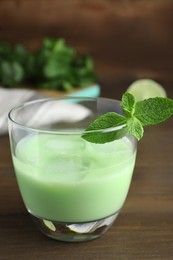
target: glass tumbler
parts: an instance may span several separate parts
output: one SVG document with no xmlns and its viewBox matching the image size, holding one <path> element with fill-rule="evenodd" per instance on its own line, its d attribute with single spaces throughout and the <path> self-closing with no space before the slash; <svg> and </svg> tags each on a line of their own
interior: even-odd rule
<svg viewBox="0 0 173 260">
<path fill-rule="evenodd" d="M 63 241 L 75 242 L 91 240 L 99 237 L 109 229 L 117 217 L 125 201 L 128 192 L 132 177 L 135 161 L 137 145 L 136 139 L 129 135 L 114 141 L 102 144 L 91 143 L 82 138 L 85 130 L 97 117 L 107 112 L 116 112 L 122 114 L 120 101 L 103 98 L 93 98 L 67 97 L 58 99 L 45 99 L 28 102 L 12 109 L 9 113 L 9 132 L 12 157 L 17 180 L 21 195 L 27 210 L 38 228 L 46 235 L 52 238 Z M 116 128 L 97 130 L 97 134 L 106 135 L 114 132 Z M 92 130 L 91 135 L 96 133 Z"/>
</svg>

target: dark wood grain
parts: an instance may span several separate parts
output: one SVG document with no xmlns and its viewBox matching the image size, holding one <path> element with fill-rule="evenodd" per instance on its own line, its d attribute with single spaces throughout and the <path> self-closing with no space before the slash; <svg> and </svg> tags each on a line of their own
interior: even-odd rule
<svg viewBox="0 0 173 260">
<path fill-rule="evenodd" d="M 91 1 L 85 0 L 69 0 L 63 1 L 51 0 L 0 0 L 0 41 L 6 42 L 14 44 L 21 43 L 34 50 L 39 47 L 44 37 L 49 36 L 56 38 L 64 37 L 68 43 L 76 48 L 79 53 L 84 52 L 90 53 L 94 57 L 96 69 L 101 76 L 106 75 L 122 75 L 138 77 L 155 77 L 160 78 L 161 74 L 168 78 L 173 78 L 172 74 L 173 60 L 173 32 L 172 28 L 173 20 L 173 0 L 167 0 L 95 0 Z"/>
<path fill-rule="evenodd" d="M 44 36 L 63 37 L 80 52 L 88 52 L 93 55 L 96 65 L 96 69 L 101 76 L 100 82 L 102 96 L 119 99 L 130 83 L 137 78 L 150 77 L 159 81 L 165 88 L 169 97 L 173 98 L 173 35 L 172 31 L 173 19 L 173 0 L 142 0 L 138 1 L 132 0 L 115 1 L 107 0 L 84 1 L 76 0 L 59 1 L 11 0 L 0 0 L 0 40 L 14 44 L 20 42 L 32 49 L 39 47 Z M 145 135 L 138 146 L 138 155 L 134 175 L 128 196 L 121 213 L 117 220 L 110 230 L 101 238 L 90 242 L 80 243 L 64 243 L 51 240 L 40 233 L 35 227 L 27 213 L 20 196 L 16 181 L 11 159 L 8 136 L 0 136 L 0 259 L 24 259 L 29 260 L 46 259 L 50 260 L 59 259 L 97 259 L 138 260 L 148 259 L 159 260 L 173 259 L 173 118 L 166 122 L 158 126 L 146 128 Z"/>
</svg>

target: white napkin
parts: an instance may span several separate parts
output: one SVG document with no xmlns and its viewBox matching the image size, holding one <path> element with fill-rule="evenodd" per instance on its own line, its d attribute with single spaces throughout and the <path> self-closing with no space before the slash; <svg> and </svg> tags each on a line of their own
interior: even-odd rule
<svg viewBox="0 0 173 260">
<path fill-rule="evenodd" d="M 67 122 L 72 123 L 80 121 L 92 114 L 92 111 L 81 105 L 76 103 L 74 103 L 67 101 L 66 102 L 62 100 L 63 101 L 49 103 L 49 102 L 44 103 L 40 106 L 38 110 L 33 113 L 33 109 L 31 108 L 32 112 L 28 114 L 33 114 L 28 119 L 26 114 L 26 123 L 28 127 L 30 127 L 37 126 L 37 127 L 50 124 L 50 125 L 55 123 L 62 122 Z"/>
<path fill-rule="evenodd" d="M 0 88 L 0 134 L 2 134 L 7 133 L 8 129 L 8 114 L 11 109 L 16 106 L 27 101 L 32 100 L 43 97 L 35 91 L 24 89 L 12 89 Z"/>
<path fill-rule="evenodd" d="M 73 122 L 83 119 L 91 114 L 90 110 L 78 104 L 74 103 L 69 103 L 61 101 L 61 102 L 56 103 L 50 105 L 49 103 L 43 103 L 39 110 L 38 110 L 33 113 L 29 113 L 26 117 L 27 126 L 31 126 L 35 125 L 39 126 L 39 124 L 42 125 L 45 123 L 52 123 L 60 121 L 67 120 Z M 37 99 L 44 98 L 44 96 L 35 91 L 30 90 L 26 89 L 10 89 L 0 88 L 0 135 L 4 134 L 8 132 L 8 114 L 10 110 L 16 106 L 29 101 Z M 73 118 L 72 116 L 73 113 Z"/>
</svg>

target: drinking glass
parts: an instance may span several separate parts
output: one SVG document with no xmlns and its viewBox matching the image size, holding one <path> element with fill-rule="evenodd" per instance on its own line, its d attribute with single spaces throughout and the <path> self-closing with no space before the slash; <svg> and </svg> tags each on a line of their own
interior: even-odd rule
<svg viewBox="0 0 173 260">
<path fill-rule="evenodd" d="M 45 99 L 28 102 L 12 109 L 9 113 L 9 132 L 12 157 L 18 185 L 26 208 L 39 229 L 46 235 L 52 238 L 63 241 L 75 242 L 91 240 L 99 237 L 109 229 L 117 217 L 123 205 L 127 195 L 131 181 L 135 162 L 137 143 L 135 138 L 129 135 L 115 141 L 99 144 L 89 142 L 82 138 L 85 129 L 99 116 L 107 112 L 116 112 L 122 114 L 120 101 L 103 98 L 93 98 L 67 97 L 58 99 Z M 114 132 L 116 127 L 97 131 L 90 131 L 91 134 L 101 134 L 103 137 Z"/>
</svg>

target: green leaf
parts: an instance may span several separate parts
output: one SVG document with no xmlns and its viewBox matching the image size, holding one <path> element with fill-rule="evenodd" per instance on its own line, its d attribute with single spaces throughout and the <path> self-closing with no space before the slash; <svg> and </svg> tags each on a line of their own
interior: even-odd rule
<svg viewBox="0 0 173 260">
<path fill-rule="evenodd" d="M 43 42 L 43 47 L 48 49 L 52 49 L 54 45 L 54 42 L 52 38 L 46 37 Z"/>
<path fill-rule="evenodd" d="M 1 64 L 1 68 L 2 74 L 4 77 L 11 77 L 12 71 L 12 67 L 11 63 L 5 60 L 5 62 L 4 60 Z"/>
<path fill-rule="evenodd" d="M 113 112 L 109 112 L 99 117 L 87 128 L 86 129 L 82 136 L 82 138 L 90 142 L 97 143 L 104 143 L 113 141 L 113 140 L 121 138 L 127 134 L 127 130 L 126 126 L 123 127 L 126 123 L 126 118 L 123 116 Z M 122 125 L 122 129 L 113 130 L 112 128 L 119 126 Z"/>
<path fill-rule="evenodd" d="M 127 128 L 129 133 L 135 137 L 136 137 L 137 140 L 140 140 L 143 136 L 144 131 L 143 127 L 141 123 L 136 117 L 131 117 L 133 118 L 129 118 L 127 121 Z"/>
<path fill-rule="evenodd" d="M 115 130 L 106 131 L 102 130 L 93 132 L 88 132 L 87 134 L 87 131 L 83 133 L 82 138 L 92 143 L 105 144 L 103 143 L 111 142 L 115 140 L 119 139 L 127 135 L 128 132 L 127 127 L 122 127 L 121 129 Z"/>
<path fill-rule="evenodd" d="M 7 44 L 0 43 L 0 83 L 5 87 L 13 87 L 20 84 L 28 84 L 34 86 L 44 87 L 50 89 L 64 90 L 65 91 L 73 88 L 86 86 L 94 82 L 98 81 L 98 77 L 94 72 L 94 64 L 92 58 L 88 55 L 82 55 L 78 56 L 75 49 L 70 46 L 68 46 L 63 38 L 57 39 L 45 38 L 41 47 L 36 51 L 31 53 L 28 49 L 23 46 L 18 44 L 14 47 Z"/>
<path fill-rule="evenodd" d="M 157 124 L 164 121 L 171 116 L 172 116 L 173 112 L 173 100 L 166 98 L 161 97 L 157 97 L 155 98 L 151 98 L 140 101 L 136 103 L 134 116 L 141 122 L 143 126 Z"/>
<path fill-rule="evenodd" d="M 109 112 L 97 118 L 85 131 L 82 136 L 86 140 L 90 142 L 97 143 L 103 143 L 110 142 L 116 139 L 122 138 L 124 136 L 129 133 L 135 137 L 138 141 L 143 137 L 144 131 L 143 126 L 157 124 L 165 120 L 173 115 L 173 100 L 171 99 L 161 97 L 151 98 L 137 102 L 135 100 L 132 94 L 125 93 L 122 98 L 122 108 L 125 116 L 123 116 L 113 112 Z M 119 128 L 114 130 L 111 128 L 119 126 Z"/>
<path fill-rule="evenodd" d="M 59 65 L 55 59 L 51 59 L 49 60 L 48 60 L 46 65 L 44 67 L 43 72 L 45 77 L 49 78 L 53 78 L 58 76 L 62 74 L 63 74 L 64 70 L 65 69 L 61 66 L 59 66 Z"/>
<path fill-rule="evenodd" d="M 133 115 L 135 108 L 135 99 L 133 95 L 129 93 L 125 93 L 124 95 L 123 93 L 122 100 L 122 108 L 124 113 L 127 117 L 131 117 Z"/>
<path fill-rule="evenodd" d="M 3 85 L 8 87 L 12 87 L 17 83 L 22 81 L 24 72 L 22 66 L 17 62 L 13 62 L 3 61 L 1 64 L 0 68 L 2 79 L 1 77 L 1 81 Z"/>
<path fill-rule="evenodd" d="M 24 72 L 22 66 L 19 64 L 21 63 L 15 62 L 12 63 L 13 74 L 13 78 L 16 83 L 21 82 L 23 78 Z"/>
<path fill-rule="evenodd" d="M 113 127 L 121 125 L 126 124 L 126 119 L 125 117 L 114 112 L 108 112 L 98 117 L 86 130 L 87 131 L 97 130 L 110 128 Z"/>
</svg>

